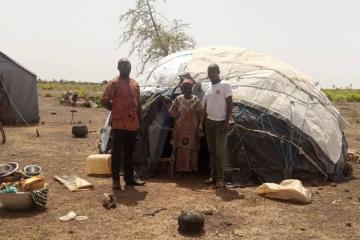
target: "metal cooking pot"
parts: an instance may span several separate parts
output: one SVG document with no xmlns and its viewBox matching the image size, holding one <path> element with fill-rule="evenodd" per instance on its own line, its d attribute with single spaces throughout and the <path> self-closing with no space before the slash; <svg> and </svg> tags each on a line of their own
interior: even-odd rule
<svg viewBox="0 0 360 240">
<path fill-rule="evenodd" d="M 40 174 L 41 172 L 41 167 L 37 165 L 29 165 L 25 167 L 24 166 L 24 171 L 26 175 L 31 176 L 35 176 Z"/>
</svg>

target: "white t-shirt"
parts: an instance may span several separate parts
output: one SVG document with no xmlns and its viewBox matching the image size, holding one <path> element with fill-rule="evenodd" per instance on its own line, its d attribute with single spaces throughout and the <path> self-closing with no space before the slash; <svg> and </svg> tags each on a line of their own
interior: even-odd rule
<svg viewBox="0 0 360 240">
<path fill-rule="evenodd" d="M 226 119 L 227 108 L 226 105 L 226 98 L 230 96 L 232 96 L 232 90 L 230 84 L 229 84 L 222 80 L 218 83 L 214 85 L 212 85 L 207 89 L 205 94 L 207 118 L 214 121 L 222 121 Z"/>
</svg>

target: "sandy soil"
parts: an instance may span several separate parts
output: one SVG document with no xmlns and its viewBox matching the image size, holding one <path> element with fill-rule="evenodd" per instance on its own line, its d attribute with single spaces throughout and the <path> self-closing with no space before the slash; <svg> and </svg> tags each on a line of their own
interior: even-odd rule
<svg viewBox="0 0 360 240">
<path fill-rule="evenodd" d="M 47 178 L 50 190 L 47 211 L 13 212 L 0 210 L 0 239 L 177 239 L 189 238 L 177 233 L 177 218 L 182 210 L 197 208 L 215 208 L 214 214 L 205 217 L 205 233 L 196 237 L 202 239 L 360 239 L 360 194 L 359 183 L 360 165 L 353 165 L 355 179 L 332 187 L 329 183 L 307 184 L 313 195 L 313 202 L 307 205 L 300 205 L 266 199 L 253 194 L 255 187 L 227 190 L 217 190 L 202 184 L 205 176 L 189 176 L 176 181 L 164 176 L 149 180 L 145 187 L 128 187 L 123 191 L 114 192 L 118 200 L 117 209 L 107 210 L 102 207 L 102 197 L 104 193 L 112 193 L 109 178 L 86 177 L 85 166 L 85 158 L 90 154 L 97 153 L 97 140 L 107 112 L 103 109 L 78 109 L 74 119 L 87 124 L 90 130 L 97 130 L 84 139 L 76 139 L 71 136 L 70 107 L 60 106 L 53 97 L 45 98 L 40 90 L 39 102 L 42 120 L 46 124 L 30 127 L 6 127 L 8 142 L 4 145 L 0 145 L 0 162 L 17 161 L 22 168 L 25 164 L 39 164 Z M 360 125 L 354 112 L 360 111 L 360 103 L 338 103 L 338 108 L 352 125 L 346 132 L 350 148 L 360 149 Z M 93 191 L 71 193 L 52 179 L 55 174 L 75 174 L 92 182 L 96 186 Z M 60 222 L 58 218 L 72 210 L 81 215 L 90 216 L 87 221 Z M 41 136 L 36 138 L 35 129 L 39 130 Z M 163 209 L 153 216 L 148 214 Z M 52 115 L 53 110 L 58 114 Z M 332 203 L 337 200 L 338 205 Z"/>
</svg>

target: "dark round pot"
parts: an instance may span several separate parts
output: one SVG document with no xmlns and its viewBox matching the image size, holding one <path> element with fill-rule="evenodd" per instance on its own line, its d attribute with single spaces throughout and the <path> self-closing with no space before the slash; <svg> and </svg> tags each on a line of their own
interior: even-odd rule
<svg viewBox="0 0 360 240">
<path fill-rule="evenodd" d="M 178 227 L 179 232 L 183 233 L 184 234 L 197 234 L 202 232 L 203 231 L 204 223 L 204 218 L 202 214 L 196 211 L 190 210 L 192 211 L 187 211 L 182 213 L 178 218 L 178 223 L 179 229 Z"/>
<path fill-rule="evenodd" d="M 85 137 L 88 133 L 88 129 L 86 125 L 82 124 L 77 124 L 72 127 L 72 133 L 75 137 L 80 138 L 81 138 Z"/>
</svg>

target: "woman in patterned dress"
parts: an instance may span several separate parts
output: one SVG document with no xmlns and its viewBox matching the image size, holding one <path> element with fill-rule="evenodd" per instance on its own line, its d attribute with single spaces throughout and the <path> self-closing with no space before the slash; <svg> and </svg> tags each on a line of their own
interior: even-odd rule
<svg viewBox="0 0 360 240">
<path fill-rule="evenodd" d="M 198 159 L 197 161 L 200 128 L 203 114 L 203 109 L 199 98 L 192 94 L 192 89 L 195 83 L 191 76 L 186 76 L 186 78 L 180 83 L 182 94 L 177 97 L 169 110 L 170 114 L 175 118 L 175 125 L 172 136 L 173 155 L 175 159 L 175 171 L 180 172 L 190 172 L 198 170 Z"/>
</svg>

